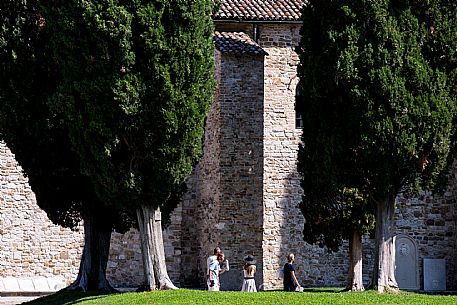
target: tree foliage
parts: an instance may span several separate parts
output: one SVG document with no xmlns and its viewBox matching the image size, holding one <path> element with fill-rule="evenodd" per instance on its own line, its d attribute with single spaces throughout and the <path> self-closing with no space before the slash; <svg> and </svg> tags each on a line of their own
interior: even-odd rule
<svg viewBox="0 0 457 305">
<path fill-rule="evenodd" d="M 48 29 L 53 33 L 49 42 L 52 57 L 57 61 L 62 78 L 48 102 L 52 111 L 62 114 L 64 123 L 68 129 L 73 151 L 79 156 L 83 173 L 89 177 L 100 200 L 126 209 L 137 216 L 143 255 L 144 289 L 176 289 L 166 272 L 161 223 L 161 211 L 169 212 L 187 177 L 190 173 L 201 152 L 204 122 L 212 97 L 214 87 L 213 72 L 213 27 L 211 16 L 213 0 L 109 1 L 104 0 L 82 1 L 66 1 L 56 0 L 45 7 Z"/>
<path fill-rule="evenodd" d="M 15 154 L 17 160 L 28 177 L 31 186 L 36 195 L 39 206 L 45 210 L 52 221 L 64 226 L 75 227 L 80 219 L 79 211 L 82 206 L 82 202 L 89 196 L 93 195 L 88 179 L 79 174 L 79 163 L 75 155 L 70 148 L 70 144 L 66 136 L 66 130 L 62 128 L 59 117 L 50 115 L 46 103 L 47 97 L 54 88 L 57 78 L 52 60 L 46 56 L 46 34 L 43 28 L 43 20 L 38 7 L 38 1 L 5 1 L 0 4 L 1 17 L 0 38 L 0 87 L 0 136 Z M 80 192 L 81 188 L 88 192 Z"/>
<path fill-rule="evenodd" d="M 374 237 L 375 212 L 372 205 L 369 205 L 364 195 L 359 193 L 356 189 L 347 189 L 343 188 L 340 192 L 321 198 L 304 202 L 300 206 L 306 221 L 304 225 L 303 234 L 305 241 L 311 244 L 316 244 L 322 247 L 326 247 L 329 252 L 338 251 L 344 240 L 350 240 L 354 231 L 361 235 L 366 234 Z"/>
<path fill-rule="evenodd" d="M 110 233 L 114 222 L 130 225 L 126 212 L 131 216 L 140 207 L 148 206 L 170 211 L 201 151 L 204 120 L 212 98 L 213 86 L 212 0 L 197 1 L 181 0 L 170 1 L 42 0 L 2 1 L 0 14 L 2 19 L 0 40 L 1 70 L 0 116 L 2 137 L 10 146 L 29 177 L 39 203 L 48 213 L 52 219 L 63 225 L 75 226 L 82 216 L 85 221 L 85 248 L 78 278 L 72 287 L 84 289 L 111 289 L 104 275 L 106 267 Z M 158 277 L 163 278 L 166 272 L 162 266 Z M 165 263 L 160 256 L 157 261 Z"/>
<path fill-rule="evenodd" d="M 142 205 L 158 207 L 164 205 L 172 194 L 179 192 L 182 184 L 190 172 L 201 151 L 204 120 L 212 97 L 213 85 L 213 64 L 212 23 L 211 19 L 212 1 L 144 1 L 140 0 L 126 1 L 56 1 L 54 5 L 47 6 L 46 13 L 50 18 L 47 26 L 55 33 L 50 40 L 52 55 L 58 63 L 62 78 L 50 100 L 52 110 L 64 114 L 65 123 L 68 127 L 73 149 L 79 156 L 84 173 L 91 179 L 99 198 L 134 210 Z"/>
<path fill-rule="evenodd" d="M 49 42 L 51 34 L 46 25 L 46 19 L 40 1 L 5 1 L 0 3 L 0 119 L 0 139 L 4 140 L 15 155 L 16 159 L 22 167 L 24 173 L 29 179 L 29 183 L 36 196 L 38 205 L 43 209 L 54 223 L 74 229 L 84 220 L 84 248 L 77 280 L 68 289 L 97 290 L 113 291 L 105 277 L 111 232 L 114 226 L 120 233 L 132 226 L 132 222 L 125 212 L 99 199 L 89 178 L 81 172 L 79 156 L 74 152 L 68 134 L 68 129 L 63 123 L 64 116 L 60 113 L 51 111 L 48 105 L 49 97 L 53 95 L 61 79 L 58 62 L 50 55 Z"/>
<path fill-rule="evenodd" d="M 300 57 L 298 72 L 300 79 L 297 106 L 303 111 L 304 127 L 298 162 L 304 191 L 302 210 L 310 227 L 303 233 L 312 242 L 323 234 L 329 239 L 324 242 L 333 247 L 344 225 L 327 221 L 333 227 L 324 229 L 317 226 L 319 217 L 324 218 L 347 208 L 332 207 L 332 202 L 341 201 L 346 190 L 353 189 L 366 200 L 368 209 L 356 216 L 361 221 L 374 210 L 372 206 L 394 197 L 406 187 L 410 189 L 424 188 L 432 190 L 447 172 L 448 166 L 455 156 L 454 151 L 456 99 L 456 1 L 415 1 L 399 0 L 365 1 L 309 0 L 302 10 L 303 26 L 301 30 L 302 39 L 297 50 Z M 343 219 L 339 213 L 335 219 Z"/>
</svg>

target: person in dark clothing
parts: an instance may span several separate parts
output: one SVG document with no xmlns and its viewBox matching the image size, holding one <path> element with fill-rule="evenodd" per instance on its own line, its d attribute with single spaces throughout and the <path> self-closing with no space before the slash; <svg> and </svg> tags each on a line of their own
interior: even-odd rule
<svg viewBox="0 0 457 305">
<path fill-rule="evenodd" d="M 295 269 L 293 265 L 294 259 L 294 254 L 290 253 L 287 258 L 289 262 L 284 265 L 284 280 L 283 278 L 284 291 L 291 292 L 293 292 L 297 290 L 297 288 L 301 289 L 301 286 L 298 281 L 295 274 Z"/>
</svg>

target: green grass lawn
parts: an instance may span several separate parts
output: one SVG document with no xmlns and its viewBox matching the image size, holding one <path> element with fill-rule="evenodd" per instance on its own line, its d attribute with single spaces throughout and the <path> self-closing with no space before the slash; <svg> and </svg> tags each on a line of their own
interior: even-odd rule
<svg viewBox="0 0 457 305">
<path fill-rule="evenodd" d="M 60 293 L 40 298 L 24 304 L 35 305 L 110 305 L 173 305 L 196 304 L 200 305 L 233 304 L 247 305 L 254 304 L 270 305 L 285 304 L 289 305 L 338 304 L 354 304 L 358 305 L 369 304 L 436 304 L 457 305 L 457 295 L 435 295 L 407 292 L 401 292 L 397 294 L 379 294 L 375 291 L 355 292 L 341 292 L 341 289 L 333 288 L 322 288 L 320 289 L 307 289 L 302 293 L 287 293 L 280 291 L 250 293 L 240 292 L 212 292 L 197 290 L 180 289 L 173 291 L 160 291 L 136 293 L 127 293 L 104 295 L 99 295 L 84 293 Z"/>
</svg>

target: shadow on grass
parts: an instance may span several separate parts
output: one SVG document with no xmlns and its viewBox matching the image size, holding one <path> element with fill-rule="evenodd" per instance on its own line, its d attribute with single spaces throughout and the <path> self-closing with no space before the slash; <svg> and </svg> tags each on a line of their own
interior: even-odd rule
<svg viewBox="0 0 457 305">
<path fill-rule="evenodd" d="M 449 295 L 454 296 L 452 295 L 457 295 L 457 291 L 427 291 L 422 290 L 418 291 L 413 291 L 420 294 L 431 295 L 441 295 L 445 296 Z"/>
<path fill-rule="evenodd" d="M 347 292 L 347 290 L 343 288 L 336 288 L 328 287 L 324 287 L 322 288 L 304 288 L 304 291 L 302 292 L 318 293 L 322 292 L 329 293 L 336 293 Z M 272 289 L 274 290 L 270 290 L 262 291 L 267 293 L 270 292 L 283 292 L 283 290 L 281 289 Z"/>
<path fill-rule="evenodd" d="M 33 305 L 69 305 L 78 304 L 84 301 L 101 298 L 102 298 L 111 294 L 96 292 L 69 292 L 59 291 L 57 293 L 41 297 L 31 301 L 22 304 Z"/>
<path fill-rule="evenodd" d="M 341 288 L 304 288 L 304 291 L 302 292 L 320 293 L 321 292 L 332 293 L 336 293 L 347 292 L 348 290 Z"/>
</svg>

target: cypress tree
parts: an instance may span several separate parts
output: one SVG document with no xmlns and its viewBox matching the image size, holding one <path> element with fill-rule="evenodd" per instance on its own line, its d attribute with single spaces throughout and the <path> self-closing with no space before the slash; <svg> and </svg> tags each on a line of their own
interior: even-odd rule
<svg viewBox="0 0 457 305">
<path fill-rule="evenodd" d="M 46 137 L 33 142 L 34 147 L 49 147 L 49 156 L 55 156 L 57 175 L 52 178 L 62 183 L 78 179 L 76 195 L 86 194 L 94 200 L 84 216 L 86 238 L 96 241 L 100 238 L 95 234 L 99 224 L 111 224 L 102 230 L 110 234 L 114 219 L 134 217 L 138 220 L 142 243 L 145 275 L 145 289 L 175 288 L 167 275 L 162 238 L 161 210 L 168 214 L 176 204 L 184 182 L 201 154 L 204 122 L 213 95 L 213 26 L 211 18 L 214 2 L 210 0 L 68 0 L 25 0 L 1 2 L 0 50 L 2 59 L 2 90 L 0 97 L 4 107 L 0 108 L 0 116 L 11 118 L 10 123 L 1 126 L 2 138 L 7 140 L 14 152 L 19 153 L 19 142 L 28 140 L 38 135 Z M 93 249 L 82 260 L 92 264 L 82 266 L 77 280 L 71 288 L 111 290 L 104 280 L 109 243 L 108 239 L 108 243 L 95 244 L 85 241 Z M 74 208 L 50 205 L 50 213 L 71 213 Z M 29 177 L 38 177 L 37 168 L 31 165 Z M 26 160 L 32 156 L 31 149 L 21 159 Z M 77 200 L 68 194 L 70 207 Z M 48 170 L 47 166 L 41 162 L 40 170 Z M 98 273 L 103 274 L 100 278 L 90 277 Z M 25 129 L 15 134 L 17 127 Z M 55 173 L 46 173 L 48 178 Z"/>
<path fill-rule="evenodd" d="M 36 196 L 37 203 L 54 223 L 74 230 L 78 228 L 80 221 L 84 219 L 85 236 L 83 253 L 77 280 L 69 289 L 114 291 L 105 276 L 111 235 L 114 226 L 119 233 L 125 231 L 132 225 L 132 221 L 122 211 L 99 199 L 89 178 L 81 173 L 79 156 L 72 150 L 67 128 L 63 125 L 63 115 L 51 112 L 47 104 L 48 97 L 53 94 L 61 78 L 55 61 L 49 54 L 49 33 L 40 3 L 35 0 L 26 1 L 4 1 L 0 4 L 0 139 L 4 141 L 14 154 Z"/>
<path fill-rule="evenodd" d="M 360 217 L 376 211 L 376 238 L 378 258 L 374 283 L 380 292 L 397 289 L 394 271 L 393 234 L 393 218 L 395 198 L 400 191 L 436 188 L 442 182 L 455 155 L 456 71 L 456 3 L 452 1 L 421 1 L 391 0 L 369 1 L 310 0 L 303 10 L 302 39 L 297 50 L 300 57 L 298 72 L 300 79 L 300 93 L 296 103 L 304 112 L 303 144 L 299 151 L 299 165 L 304 193 L 302 207 L 305 217 L 313 210 L 318 214 L 336 198 L 344 198 L 344 190 L 355 189 L 367 202 Z M 341 236 L 342 225 L 316 234 Z"/>
<path fill-rule="evenodd" d="M 212 97 L 214 87 L 213 72 L 213 26 L 211 16 L 213 4 L 211 0 L 166 0 L 150 1 L 136 0 L 124 1 L 120 0 L 110 1 L 103 0 L 81 1 L 54 0 L 54 5 L 46 5 L 47 25 L 53 33 L 49 42 L 52 56 L 58 63 L 62 78 L 49 100 L 51 110 L 63 114 L 73 149 L 80 158 L 83 173 L 89 177 L 99 198 L 103 201 L 128 210 L 131 215 L 136 215 L 141 236 L 145 274 L 145 290 L 175 288 L 167 275 L 162 237 L 161 210 L 171 211 L 171 199 L 176 198 L 201 153 L 204 122 Z"/>
</svg>

